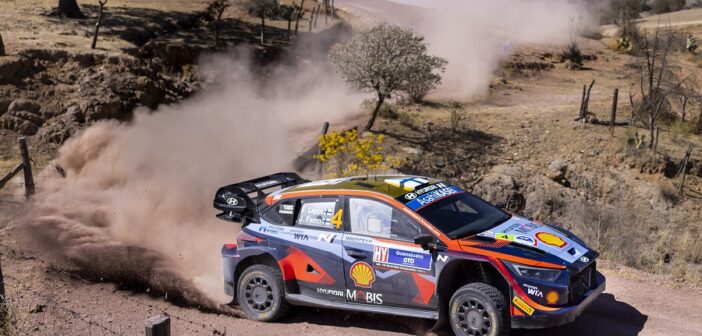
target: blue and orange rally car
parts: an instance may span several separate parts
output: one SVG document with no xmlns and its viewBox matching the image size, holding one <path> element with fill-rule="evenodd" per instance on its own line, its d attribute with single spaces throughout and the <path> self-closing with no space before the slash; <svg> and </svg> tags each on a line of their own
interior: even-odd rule
<svg viewBox="0 0 702 336">
<path fill-rule="evenodd" d="M 436 320 L 436 328 L 449 323 L 456 335 L 507 335 L 511 328 L 543 328 L 572 322 L 605 289 L 605 279 L 596 269 L 597 253 L 571 233 L 557 226 L 544 224 L 510 214 L 455 186 L 432 178 L 403 176 L 368 176 L 310 182 L 293 173 L 280 173 L 223 187 L 216 193 L 214 207 L 223 211 L 218 218 L 244 223 L 234 243 L 225 245 L 222 249 L 225 291 L 249 318 L 259 321 L 272 321 L 282 316 L 291 304 L 395 315 Z"/>
</svg>

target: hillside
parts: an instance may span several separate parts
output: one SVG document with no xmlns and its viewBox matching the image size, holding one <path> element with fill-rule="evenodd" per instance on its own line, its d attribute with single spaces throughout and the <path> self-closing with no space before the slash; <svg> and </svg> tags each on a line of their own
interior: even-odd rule
<svg viewBox="0 0 702 336">
<path fill-rule="evenodd" d="M 199 16 L 209 1 L 110 0 L 97 50 L 89 49 L 97 6 L 78 1 L 88 20 L 68 20 L 55 15 L 55 1 L 14 0 L 0 3 L 0 30 L 9 56 L 0 56 L 0 176 L 20 162 L 15 139 L 27 135 L 34 164 L 38 194 L 26 203 L 21 173 L 0 190 L 0 249 L 12 331 L 21 334 L 52 335 L 141 334 L 145 317 L 169 313 L 174 335 L 272 334 L 433 335 L 422 321 L 300 307 L 280 323 L 264 324 L 246 320 L 222 298 L 219 248 L 230 241 L 240 226 L 217 221 L 211 202 L 215 187 L 275 170 L 293 169 L 292 161 L 309 152 L 324 121 L 330 121 L 332 129 L 342 130 L 361 125 L 368 117 L 359 104 L 366 97 L 343 87 L 325 57 L 330 47 L 348 36 L 350 25 L 356 30 L 389 14 L 380 4 L 361 0 L 339 4 L 339 19 L 319 18 L 318 26 L 308 33 L 308 21 L 302 20 L 298 37 L 288 38 L 286 20 L 269 20 L 267 41 L 260 45 L 258 19 L 235 7 L 225 11 L 221 45 L 214 45 L 211 26 Z M 383 111 L 372 133 L 385 136 L 385 152 L 399 159 L 398 173 L 434 176 L 463 187 L 492 202 L 506 202 L 510 211 L 570 229 L 602 254 L 598 266 L 609 279 L 607 291 L 573 324 L 539 331 L 516 330 L 515 335 L 692 335 L 702 328 L 702 321 L 695 319 L 702 306 L 702 136 L 692 131 L 702 116 L 702 102 L 690 102 L 686 122 L 662 124 L 656 151 L 650 151 L 636 143 L 648 130 L 628 123 L 632 115 L 630 96 L 638 94 L 633 66 L 638 58 L 612 48 L 613 27 L 605 26 L 603 39 L 576 37 L 586 61 L 579 70 L 561 59 L 562 45 L 532 43 L 518 44 L 494 74 L 484 96 L 457 101 L 439 90 L 420 104 L 392 101 Z M 641 20 L 648 29 L 665 20 L 677 32 L 702 37 L 702 10 L 695 9 Z M 678 71 L 699 81 L 702 77 L 700 56 L 676 51 L 672 57 Z M 595 80 L 590 101 L 591 124 L 577 121 L 583 87 Z M 614 89 L 619 89 L 616 128 L 608 127 Z M 693 148 L 684 185 L 680 193 L 682 161 L 688 148 Z M 307 16 L 318 2 L 304 2 Z M 305 176 L 316 179 L 316 172 L 307 169 Z"/>
</svg>

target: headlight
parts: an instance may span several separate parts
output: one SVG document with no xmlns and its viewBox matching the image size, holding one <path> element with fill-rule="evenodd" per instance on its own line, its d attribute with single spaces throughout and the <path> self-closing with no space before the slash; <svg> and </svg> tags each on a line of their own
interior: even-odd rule
<svg viewBox="0 0 702 336">
<path fill-rule="evenodd" d="M 505 262 L 513 268 L 516 272 L 516 273 L 522 277 L 552 282 L 558 278 L 562 271 L 558 270 L 543 268 L 528 266 L 520 264 Z"/>
</svg>

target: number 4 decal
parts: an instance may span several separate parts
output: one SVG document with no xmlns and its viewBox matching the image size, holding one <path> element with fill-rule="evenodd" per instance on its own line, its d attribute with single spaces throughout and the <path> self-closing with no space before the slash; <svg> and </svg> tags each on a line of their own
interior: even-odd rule
<svg viewBox="0 0 702 336">
<path fill-rule="evenodd" d="M 343 209 L 339 209 L 335 214 L 332 219 L 331 222 L 336 228 L 336 229 L 340 229 L 343 224 Z"/>
</svg>

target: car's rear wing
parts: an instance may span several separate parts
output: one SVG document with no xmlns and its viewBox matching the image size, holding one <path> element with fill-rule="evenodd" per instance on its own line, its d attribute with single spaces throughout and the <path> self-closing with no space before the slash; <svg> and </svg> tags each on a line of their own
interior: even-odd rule
<svg viewBox="0 0 702 336">
<path fill-rule="evenodd" d="M 214 208 L 223 211 L 222 213 L 217 215 L 218 218 L 229 221 L 241 222 L 245 225 L 252 221 L 257 222 L 259 219 L 259 209 L 268 194 L 275 188 L 281 189 L 300 184 L 310 182 L 295 173 L 287 172 L 285 173 L 279 173 L 261 177 L 246 181 L 233 184 L 220 188 L 217 192 L 214 199 Z"/>
</svg>

